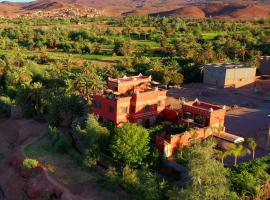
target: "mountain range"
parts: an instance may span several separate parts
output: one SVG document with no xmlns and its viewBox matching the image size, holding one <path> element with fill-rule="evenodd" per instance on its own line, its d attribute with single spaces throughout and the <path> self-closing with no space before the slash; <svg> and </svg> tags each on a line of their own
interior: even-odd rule
<svg viewBox="0 0 270 200">
<path fill-rule="evenodd" d="M 113 16 L 119 16 L 127 14 L 149 15 L 156 16 L 177 16 L 191 18 L 223 18 L 238 19 L 261 18 L 265 18 L 270 17 L 270 0 L 216 0 L 38 0 L 28 3 L 14 3 L 6 1 L 0 3 L 0 15 L 12 17 L 13 16 L 27 14 L 38 11 L 56 11 L 60 9 L 79 8 L 77 9 L 93 8 L 104 11 L 104 15 Z"/>
</svg>

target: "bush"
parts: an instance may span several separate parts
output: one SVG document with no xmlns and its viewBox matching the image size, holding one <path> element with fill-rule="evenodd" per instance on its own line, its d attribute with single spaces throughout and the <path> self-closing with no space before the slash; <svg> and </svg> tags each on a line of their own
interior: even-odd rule
<svg viewBox="0 0 270 200">
<path fill-rule="evenodd" d="M 105 175 L 106 176 L 99 179 L 98 178 L 98 183 L 100 187 L 100 188 L 105 189 L 112 191 L 116 190 L 118 186 L 119 188 L 121 181 L 121 179 L 120 174 L 118 172 L 115 167 L 109 167 Z"/>
<path fill-rule="evenodd" d="M 11 110 L 12 102 L 10 98 L 5 96 L 0 96 L 0 113 L 10 114 L 11 112 Z"/>
<path fill-rule="evenodd" d="M 122 174 L 122 186 L 127 190 L 133 192 L 131 191 L 136 191 L 140 183 L 139 182 L 139 178 L 137 173 L 136 170 L 133 169 L 127 166 L 126 165 L 123 169 Z"/>
<path fill-rule="evenodd" d="M 90 149 L 86 149 L 84 153 L 83 163 L 84 165 L 85 166 L 90 168 L 96 166 L 97 163 L 100 158 L 100 156 L 96 149 L 98 148 L 96 147 L 97 148 L 93 147 Z"/>
<path fill-rule="evenodd" d="M 251 196 L 260 198 L 264 191 L 262 191 L 262 186 L 270 181 L 270 177 L 269 173 L 270 169 L 270 156 L 268 155 L 263 157 L 243 163 L 239 164 L 235 166 L 230 169 L 230 173 L 231 189 L 241 196 Z"/>
<path fill-rule="evenodd" d="M 59 153 L 67 152 L 69 147 L 70 147 L 70 144 L 67 139 L 64 135 L 64 134 L 59 131 L 56 127 L 53 127 L 49 126 L 48 130 L 49 138 L 52 144 L 53 148 L 56 152 L 61 152 Z"/>
<path fill-rule="evenodd" d="M 159 179 L 156 174 L 146 170 L 136 170 L 131 168 L 127 166 L 126 166 L 122 169 L 123 170 L 119 172 L 113 167 L 109 168 L 106 174 L 105 180 L 101 180 L 102 185 L 102 188 L 110 189 L 111 190 L 115 190 L 119 186 L 128 191 L 131 195 L 135 195 L 133 199 L 158 200 L 167 198 L 163 195 L 166 194 L 167 185 L 166 182 Z"/>
<path fill-rule="evenodd" d="M 39 162 L 38 161 L 34 159 L 27 158 L 25 159 L 24 159 L 23 163 L 23 167 L 26 169 L 31 169 L 36 168 L 39 164 Z"/>
</svg>

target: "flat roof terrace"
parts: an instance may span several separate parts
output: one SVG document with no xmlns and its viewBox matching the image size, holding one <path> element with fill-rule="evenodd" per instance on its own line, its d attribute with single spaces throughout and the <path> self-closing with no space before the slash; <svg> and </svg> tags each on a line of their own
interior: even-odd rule
<svg viewBox="0 0 270 200">
<path fill-rule="evenodd" d="M 121 78 L 117 78 L 115 79 L 109 78 L 109 81 L 112 82 L 118 83 L 125 82 L 141 81 L 151 81 L 152 77 L 151 79 L 151 76 L 145 76 L 141 74 L 137 76 L 133 76 L 129 77 L 125 76 Z"/>
<path fill-rule="evenodd" d="M 234 69 L 241 68 L 251 68 L 250 66 L 239 64 L 229 63 L 225 64 L 227 63 L 223 64 L 225 63 L 215 63 L 211 64 L 207 64 L 204 66 L 209 67 L 214 67 L 218 68 L 231 69 L 236 68 Z"/>
<path fill-rule="evenodd" d="M 219 106 L 212 104 L 204 102 L 202 102 L 197 99 L 195 101 L 187 102 L 189 103 L 184 103 L 184 105 L 190 106 L 196 108 L 208 111 L 211 110 L 215 111 L 216 110 L 224 109 L 224 107 Z"/>
</svg>

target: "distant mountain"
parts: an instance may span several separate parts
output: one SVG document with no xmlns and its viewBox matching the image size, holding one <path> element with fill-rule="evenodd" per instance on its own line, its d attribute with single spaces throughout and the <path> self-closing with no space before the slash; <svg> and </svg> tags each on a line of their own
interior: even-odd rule
<svg viewBox="0 0 270 200">
<path fill-rule="evenodd" d="M 250 18 L 261 18 L 270 17 L 270 0 L 194 0 L 38 0 L 28 3 L 12 3 L 7 1 L 0 3 L 0 15 L 12 16 L 18 14 L 24 14 L 39 11 L 53 11 L 61 9 L 76 8 L 95 8 L 99 10 L 104 10 L 104 15 L 119 16 L 123 14 L 137 14 L 142 15 L 149 14 L 153 16 L 178 16 L 192 18 L 209 18 L 207 17 L 220 18 L 245 19 Z"/>
<path fill-rule="evenodd" d="M 190 18 L 223 18 L 240 19 L 263 18 L 270 17 L 270 3 L 268 4 L 261 4 L 263 3 L 258 4 L 248 3 L 250 4 L 234 3 L 198 3 L 200 4 L 185 5 L 182 7 L 175 9 L 163 12 L 159 12 L 150 14 L 150 15 L 155 16 L 174 16 Z"/>
</svg>

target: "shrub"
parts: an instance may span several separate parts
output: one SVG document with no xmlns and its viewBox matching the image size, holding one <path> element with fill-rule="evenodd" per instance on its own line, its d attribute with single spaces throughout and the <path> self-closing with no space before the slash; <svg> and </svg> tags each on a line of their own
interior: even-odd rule
<svg viewBox="0 0 270 200">
<path fill-rule="evenodd" d="M 106 173 L 104 182 L 103 187 L 106 186 L 104 187 L 110 190 L 115 190 L 119 185 L 120 187 L 121 179 L 120 175 L 117 171 L 115 167 L 109 167 L 109 168 Z"/>
<path fill-rule="evenodd" d="M 83 162 L 84 166 L 88 167 L 90 168 L 95 166 L 100 158 L 99 152 L 98 154 L 96 148 L 91 147 L 93 148 L 85 150 L 84 155 Z"/>
<path fill-rule="evenodd" d="M 32 169 L 37 167 L 39 163 L 38 161 L 34 159 L 33 159 L 28 158 L 24 159 L 23 163 L 23 167 L 26 169 Z"/>
<path fill-rule="evenodd" d="M 64 134 L 59 131 L 56 127 L 49 126 L 48 130 L 49 138 L 50 140 L 54 150 L 58 152 L 66 152 L 70 146 L 70 144 L 67 139 L 64 135 Z"/>
<path fill-rule="evenodd" d="M 270 181 L 270 177 L 269 173 L 270 169 L 270 156 L 268 155 L 263 157 L 243 163 L 239 164 L 235 166 L 230 169 L 230 173 L 231 189 L 241 196 L 251 196 L 260 198 L 264 191 L 262 191 L 262 186 Z"/>
<path fill-rule="evenodd" d="M 11 110 L 12 102 L 10 98 L 5 96 L 0 96 L 0 113 L 10 114 L 11 112 Z"/>
<path fill-rule="evenodd" d="M 136 170 L 133 169 L 127 166 L 126 165 L 123 169 L 122 174 L 122 185 L 126 190 L 131 191 L 136 191 L 139 185 L 139 178 L 137 173 Z"/>
</svg>

